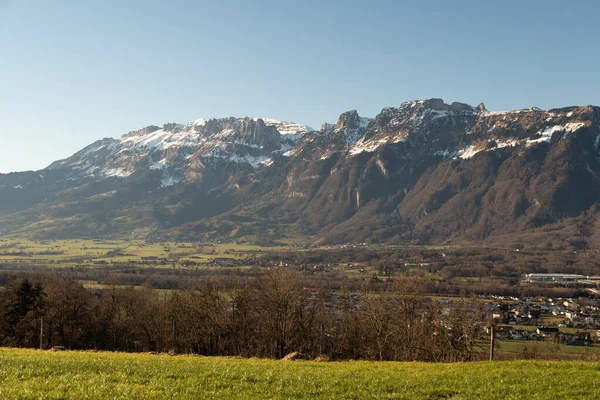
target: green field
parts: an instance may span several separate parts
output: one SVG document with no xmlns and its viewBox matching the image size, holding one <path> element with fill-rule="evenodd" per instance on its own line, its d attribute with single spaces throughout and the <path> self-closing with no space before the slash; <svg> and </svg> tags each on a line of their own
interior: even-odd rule
<svg viewBox="0 0 600 400">
<path fill-rule="evenodd" d="M 0 265 L 5 264 L 22 263 L 26 264 L 36 262 L 40 265 L 59 267 L 86 264 L 92 265 L 99 262 L 114 263 L 140 262 L 149 257 L 155 257 L 160 260 L 154 263 L 162 266 L 167 265 L 159 261 L 176 259 L 178 263 L 187 261 L 201 264 L 218 257 L 222 257 L 234 259 L 242 259 L 267 249 L 256 245 L 234 244 L 199 244 L 179 242 L 169 242 L 149 243 L 142 241 L 102 240 L 70 240 L 38 241 L 22 238 L 0 238 Z M 280 247 L 277 249 L 285 249 L 288 247 Z"/>
<path fill-rule="evenodd" d="M 532 357 L 535 356 L 541 358 L 555 358 L 559 356 L 575 359 L 578 357 L 580 359 L 584 358 L 596 360 L 600 359 L 600 348 L 597 344 L 589 346 L 578 346 L 558 344 L 548 340 L 544 341 L 526 341 L 518 340 L 502 341 L 498 340 L 498 349 L 497 353 L 499 356 L 506 355 L 514 355 L 522 357 L 528 354 Z"/>
<path fill-rule="evenodd" d="M 0 349 L 0 398 L 5 399 L 92 399 L 99 398 L 122 399 L 335 399 L 573 399 L 600 399 L 600 364 L 576 362 L 509 362 L 449 364 L 354 362 L 328 362 L 284 361 L 186 356 L 83 352 L 57 352 L 9 349 Z"/>
</svg>

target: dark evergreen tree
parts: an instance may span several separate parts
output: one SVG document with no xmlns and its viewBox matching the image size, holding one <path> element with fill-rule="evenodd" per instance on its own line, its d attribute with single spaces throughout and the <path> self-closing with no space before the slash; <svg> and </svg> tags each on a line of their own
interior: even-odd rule
<svg viewBox="0 0 600 400">
<path fill-rule="evenodd" d="M 4 339 L 4 344 L 29 346 L 35 344 L 35 338 L 37 334 L 36 328 L 39 317 L 43 315 L 45 306 L 45 294 L 42 285 L 38 283 L 33 284 L 27 279 L 23 279 L 15 285 L 11 292 L 5 298 L 4 303 L 2 308 L 3 312 L 2 317 L 2 328 Z"/>
</svg>

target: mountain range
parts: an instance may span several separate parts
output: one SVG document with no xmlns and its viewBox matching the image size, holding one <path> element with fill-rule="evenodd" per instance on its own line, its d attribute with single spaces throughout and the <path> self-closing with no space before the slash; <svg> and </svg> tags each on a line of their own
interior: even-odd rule
<svg viewBox="0 0 600 400">
<path fill-rule="evenodd" d="M 264 118 L 244 118 L 200 119 L 185 125 L 170 123 L 129 132 L 118 139 L 106 138 L 93 143 L 66 159 L 57 161 L 43 170 L 0 174 L 0 235 L 29 235 L 36 238 L 110 237 L 210 241 L 216 240 L 267 243 L 290 241 L 321 243 L 399 243 L 422 244 L 477 243 L 557 249 L 580 249 L 600 246 L 600 148 L 600 107 L 588 106 L 544 110 L 533 108 L 490 113 L 482 103 L 476 107 L 461 103 L 446 104 L 440 98 L 406 102 L 383 110 L 373 118 L 360 117 L 355 110 L 341 114 L 335 124 L 324 124 L 318 131 L 304 125 Z"/>
</svg>

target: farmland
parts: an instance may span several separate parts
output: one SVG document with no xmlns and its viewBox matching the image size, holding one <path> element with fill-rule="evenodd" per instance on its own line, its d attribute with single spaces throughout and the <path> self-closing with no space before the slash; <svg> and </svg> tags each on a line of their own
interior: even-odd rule
<svg viewBox="0 0 600 400">
<path fill-rule="evenodd" d="M 439 399 L 447 398 L 460 399 L 595 399 L 600 391 L 600 368 L 598 363 L 566 362 L 537 362 L 525 361 L 513 362 L 440 364 L 379 362 L 337 362 L 285 361 L 187 356 L 178 356 L 90 352 L 55 352 L 28 350 L 0 349 L 0 396 L 4 399 L 30 398 L 93 399 L 99 398 L 132 399 L 196 398 L 227 399 L 269 398 L 276 399 L 333 398 L 360 399 L 368 398 Z"/>
<path fill-rule="evenodd" d="M 21 238 L 2 238 L 0 242 L 0 263 L 9 264 L 34 264 L 61 267 L 79 264 L 92 266 L 103 265 L 107 263 L 126 263 L 146 261 L 154 261 L 152 265 L 161 266 L 169 265 L 175 262 L 179 264 L 200 264 L 217 257 L 225 257 L 233 259 L 241 259 L 263 250 L 260 246 L 231 244 L 198 244 L 174 242 L 158 242 L 107 240 L 72 240 L 38 241 Z"/>
</svg>

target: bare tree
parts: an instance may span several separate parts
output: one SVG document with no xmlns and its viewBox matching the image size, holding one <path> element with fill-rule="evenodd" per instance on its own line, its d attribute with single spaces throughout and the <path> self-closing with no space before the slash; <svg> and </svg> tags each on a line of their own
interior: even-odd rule
<svg viewBox="0 0 600 400">
<path fill-rule="evenodd" d="M 258 289 L 256 302 L 259 315 L 258 322 L 262 332 L 274 346 L 276 358 L 283 358 L 289 350 L 290 338 L 299 308 L 304 304 L 306 294 L 300 286 L 297 272 L 290 269 L 279 267 L 270 270 L 258 279 Z"/>
</svg>

